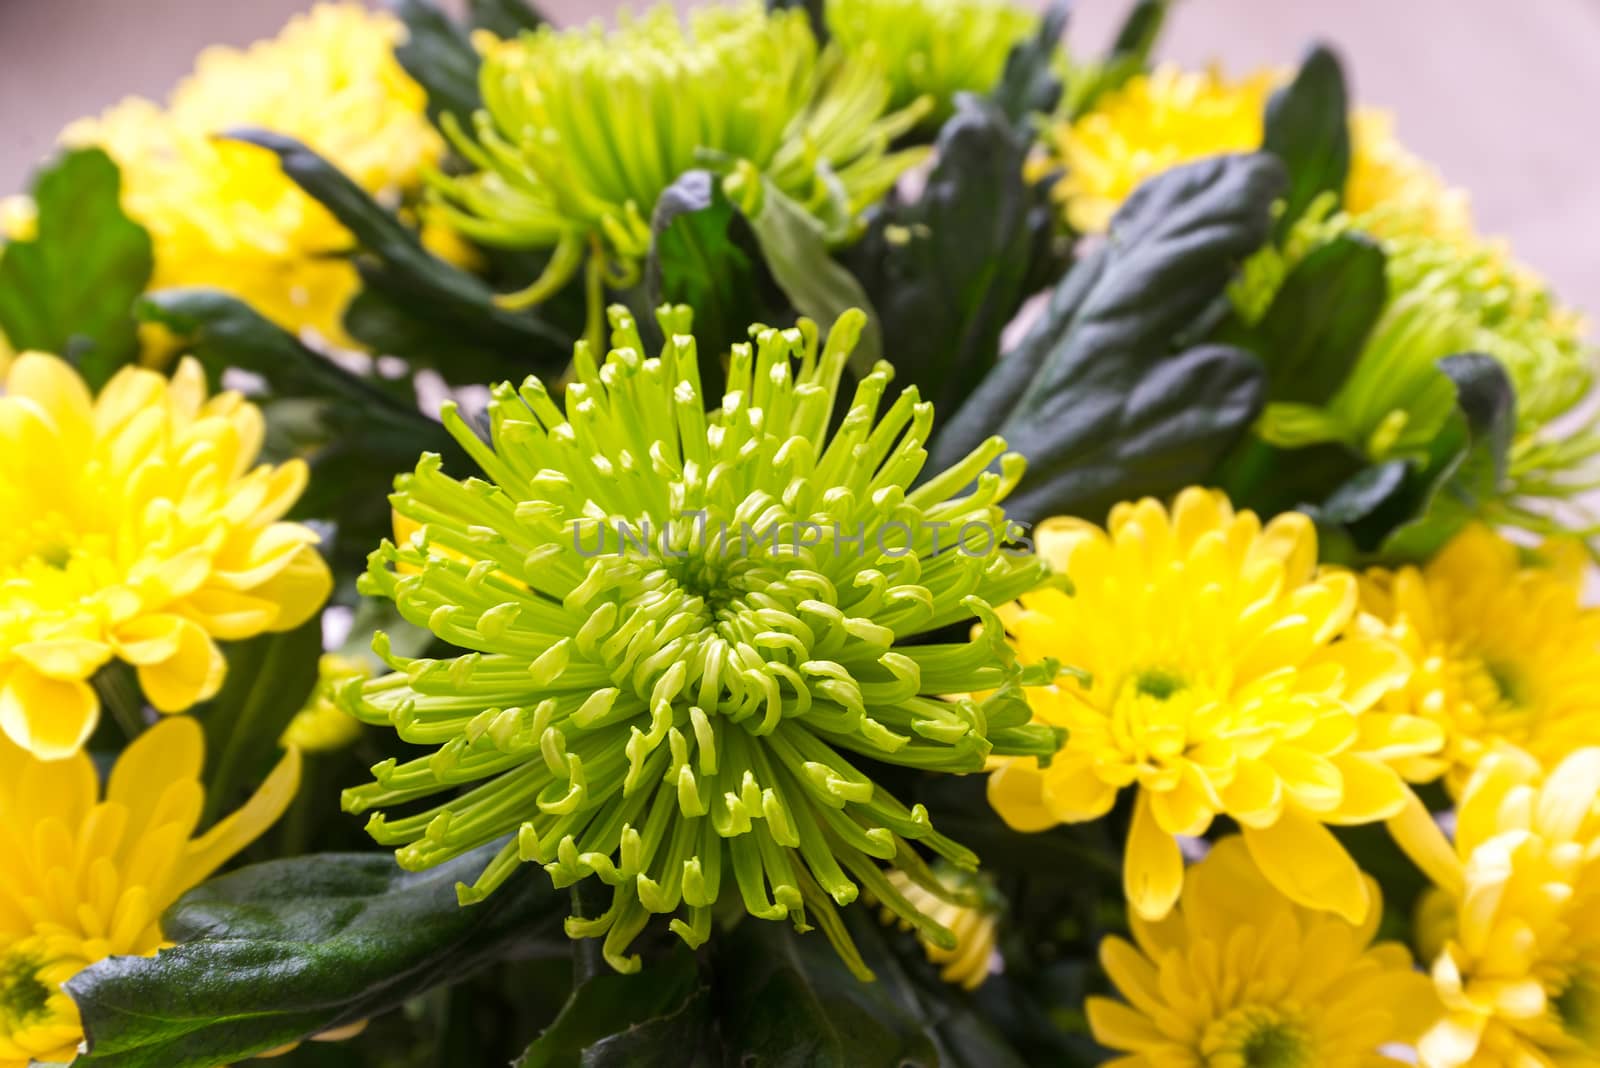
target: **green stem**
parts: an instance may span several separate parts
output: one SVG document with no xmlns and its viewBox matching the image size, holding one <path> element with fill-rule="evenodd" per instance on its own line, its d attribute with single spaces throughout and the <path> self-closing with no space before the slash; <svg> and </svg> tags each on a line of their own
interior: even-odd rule
<svg viewBox="0 0 1600 1068">
<path fill-rule="evenodd" d="M 112 717 L 131 743 L 145 728 L 143 697 L 131 668 L 123 664 L 114 662 L 101 669 L 92 679 L 92 684 L 100 699 L 102 706 L 109 711 Z"/>
</svg>

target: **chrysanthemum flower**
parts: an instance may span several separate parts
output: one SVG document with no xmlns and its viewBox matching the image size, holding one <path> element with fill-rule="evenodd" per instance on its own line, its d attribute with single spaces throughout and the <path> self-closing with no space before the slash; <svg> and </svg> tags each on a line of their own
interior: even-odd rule
<svg viewBox="0 0 1600 1068">
<path fill-rule="evenodd" d="M 1000 611 L 1023 658 L 1053 657 L 1088 673 L 1029 693 L 1038 720 L 1067 730 L 1066 742 L 1046 769 L 1017 760 L 1000 766 L 990 780 L 990 800 L 1008 824 L 1025 831 L 1103 817 L 1124 787 L 1137 790 L 1125 861 L 1126 894 L 1142 917 L 1164 917 L 1178 899 L 1184 875 L 1177 835 L 1202 835 L 1219 814 L 1235 819 L 1262 874 L 1293 901 L 1362 922 L 1370 896 L 1359 869 L 1325 825 L 1363 824 L 1396 815 L 1411 794 L 1392 762 L 1435 751 L 1443 741 L 1438 726 L 1418 717 L 1381 712 L 1373 708 L 1385 691 L 1403 682 L 1410 666 L 1397 646 L 1356 632 L 1357 588 L 1353 574 L 1318 570 L 1316 532 L 1306 515 L 1285 512 L 1262 527 L 1254 513 L 1235 511 L 1222 494 L 1191 487 L 1179 495 L 1170 513 L 1150 498 L 1112 509 L 1108 532 L 1078 519 L 1050 519 L 1035 532 L 1040 554 L 1069 579 L 1075 593 L 1041 590 Z"/>
<path fill-rule="evenodd" d="M 915 124 L 928 103 L 886 114 L 892 88 L 880 65 L 820 50 L 803 10 L 765 11 L 759 0 L 696 9 L 683 24 L 669 5 L 658 6 L 637 19 L 624 14 L 610 33 L 597 23 L 567 31 L 547 27 L 510 41 L 482 35 L 481 93 L 486 107 L 474 117 L 474 140 L 455 129 L 452 141 L 478 172 L 434 181 L 441 217 L 473 239 L 493 246 L 555 250 L 548 272 L 511 303 L 535 304 L 556 290 L 587 260 L 591 300 L 605 278 L 622 285 L 635 273 L 650 244 L 649 218 L 658 197 L 677 177 L 690 169 L 739 161 L 752 165 L 817 218 L 831 238 L 848 238 L 863 210 L 878 200 L 921 152 L 886 153 L 889 142 Z"/>
<path fill-rule="evenodd" d="M 449 405 L 443 419 L 487 477 L 451 479 L 431 454 L 397 484 L 394 509 L 422 526 L 405 545 L 385 544 L 372 555 L 362 589 L 394 600 L 402 616 L 468 652 L 444 661 L 388 658 L 395 672 L 345 691 L 356 715 L 439 751 L 408 763 L 377 765 L 375 783 L 346 791 L 348 810 L 386 809 L 444 793 L 445 800 L 407 816 L 374 815 L 368 830 L 410 869 L 424 868 L 516 831 L 462 900 L 481 900 L 526 860 L 543 864 L 558 887 L 595 875 L 615 891 L 602 915 L 568 921 L 572 937 L 604 937 L 604 956 L 622 971 L 639 966 L 626 950 L 653 914 L 679 913 L 670 927 L 692 945 L 708 937 L 714 904 L 734 891 L 754 917 L 817 922 L 861 972 L 833 907 L 854 901 L 860 886 L 946 949 L 956 941 L 887 880 L 883 863 L 932 884 L 912 841 L 967 869 L 976 858 L 932 828 L 926 811 L 890 797 L 850 755 L 921 769 L 975 773 L 992 753 L 1050 753 L 1052 731 L 1030 724 L 1020 685 L 1054 673 L 1020 668 L 990 608 L 1042 583 L 1043 564 L 1007 550 L 1002 499 L 1020 477 L 1023 462 L 993 438 L 959 464 L 911 489 L 925 460 L 933 410 L 911 389 L 884 405 L 892 369 L 882 363 L 860 382 L 836 435 L 826 433 L 842 371 L 865 319 L 858 311 L 840 317 L 820 350 L 816 325 L 752 329 L 754 342 L 733 348 L 726 395 L 707 412 L 687 308 L 662 309 L 663 352 L 648 360 L 632 318 L 612 308 L 613 348 L 601 364 L 580 344 L 563 412 L 536 378 L 493 390 L 486 445 Z M 915 644 L 916 636 L 978 620 L 971 642 Z"/>
<path fill-rule="evenodd" d="M 158 920 L 165 909 L 255 839 L 283 813 L 298 786 L 299 758 L 292 750 L 246 805 L 197 836 L 204 795 L 200 774 L 204 748 L 203 732 L 191 718 L 180 717 L 161 721 L 132 742 L 118 760 L 102 793 L 95 765 L 83 752 L 61 761 L 45 762 L 0 737 L 0 845 L 8 861 L 0 870 L 0 1068 L 25 1068 L 33 1062 L 70 1063 L 83 1037 L 76 1007 L 60 986 L 83 968 L 110 955 L 150 955 L 166 944 Z"/>
<path fill-rule="evenodd" d="M 1419 804 L 1396 824 L 1397 836 L 1452 902 L 1449 940 L 1431 966 L 1434 983 L 1445 1010 L 1441 1018 L 1418 1042 L 1418 1053 L 1425 1068 L 1498 1068 L 1509 1065 L 1533 1068 L 1587 1068 L 1600 1063 L 1600 784 L 1600 748 L 1578 749 L 1546 774 L 1538 760 L 1508 745 L 1485 756 L 1461 794 L 1453 850 Z"/>
<path fill-rule="evenodd" d="M 1053 160 L 1067 172 L 1053 190 L 1065 205 L 1068 221 L 1082 233 L 1103 233 L 1118 207 L 1142 182 L 1177 165 L 1220 154 L 1258 150 L 1263 140 L 1265 107 L 1271 94 L 1285 79 L 1284 71 L 1265 69 L 1233 82 L 1215 68 L 1191 72 L 1165 65 L 1102 96 L 1088 113 L 1051 131 L 1048 147 Z M 1472 231 L 1464 193 L 1448 187 L 1436 171 L 1401 145 L 1393 133 L 1393 117 L 1382 110 L 1358 108 L 1351 113 L 1352 159 L 1343 197 L 1347 210 L 1368 220 L 1367 230 L 1382 236 L 1426 236 L 1442 239 L 1463 239 Z"/>
<path fill-rule="evenodd" d="M 1097 1042 L 1123 1055 L 1107 1062 L 1106 1068 L 1366 1068 L 1407 1062 L 1384 1055 L 1383 1047 L 1412 1041 L 1431 1021 L 1437 1007 L 1426 976 L 1414 969 L 1410 953 L 1397 942 L 1372 943 L 1382 911 L 1375 906 L 1361 925 L 1296 906 L 1262 876 L 1242 840 L 1232 837 L 1220 841 L 1190 874 L 1176 911 L 1157 924 L 1131 912 L 1134 944 L 1114 936 L 1103 940 L 1100 962 L 1128 1003 L 1092 996 L 1085 1007 Z M 1368 877 L 1369 891 L 1376 905 L 1380 888 Z"/>
<path fill-rule="evenodd" d="M 332 653 L 320 657 L 317 683 L 305 705 L 293 718 L 280 739 L 281 745 L 312 753 L 341 749 L 360 736 L 361 725 L 337 700 L 338 691 L 352 679 L 367 679 L 373 674 L 365 659 Z"/>
<path fill-rule="evenodd" d="M 1136 76 L 1119 88 L 1100 97 L 1093 109 L 1073 122 L 1060 124 L 1050 132 L 1049 150 L 1066 172 L 1052 190 L 1065 206 L 1069 223 L 1081 233 L 1102 233 L 1121 204 L 1144 181 L 1175 166 L 1209 156 L 1257 150 L 1261 145 L 1265 104 L 1279 77 L 1275 71 L 1262 71 L 1237 84 L 1225 80 L 1219 71 L 1187 72 L 1173 66 L 1163 66 L 1148 74 Z"/>
<path fill-rule="evenodd" d="M 953 98 L 957 92 L 987 92 L 998 83 L 1011 49 L 1033 32 L 1039 17 L 1032 11 L 1004 0 L 947 0 L 938 4 L 917 0 L 827 0 L 824 16 L 829 32 L 850 57 L 865 56 L 868 62 L 882 62 L 893 83 L 892 107 L 905 107 L 926 94 L 936 102 L 931 118 L 942 119 L 953 112 Z"/>
<path fill-rule="evenodd" d="M 1367 572 L 1361 583 L 1363 607 L 1383 633 L 1406 650 L 1415 667 L 1408 683 L 1385 699 L 1384 708 L 1436 721 L 1445 731 L 1445 750 L 1424 760 L 1434 775 L 1447 770 L 1452 788 L 1459 789 L 1483 755 L 1502 742 L 1514 743 L 1549 768 L 1578 748 L 1600 742 L 1600 611 L 1581 605 L 1586 554 L 1575 542 L 1548 542 L 1531 564 L 1523 561 L 1523 551 L 1482 524 L 1470 524 L 1425 566 Z"/>
<path fill-rule="evenodd" d="M 8 521 L 0 536 L 0 732 L 42 759 L 58 759 L 74 753 L 97 725 L 100 703 L 88 678 L 114 657 L 135 666 L 144 695 L 161 712 L 180 711 L 216 693 L 226 665 L 213 639 L 233 640 L 299 625 L 318 609 L 332 587 L 329 572 L 313 546 L 318 537 L 303 525 L 279 521 L 302 491 L 308 474 L 303 462 L 253 466 L 265 432 L 261 412 L 234 392 L 208 398 L 200 364 L 186 358 L 171 379 L 151 371 L 126 367 L 94 399 L 75 370 L 57 357 L 30 352 L 11 363 L 0 399 L 0 512 Z"/>
<path fill-rule="evenodd" d="M 369 192 L 395 203 L 420 189 L 422 170 L 441 159 L 444 143 L 425 118 L 425 92 L 402 70 L 392 53 L 405 31 L 397 19 L 355 3 L 323 4 L 291 20 L 279 36 L 242 50 L 218 46 L 201 53 L 194 71 L 172 94 L 166 107 L 134 98 L 68 128 L 64 141 L 102 146 L 122 169 L 124 208 L 151 232 L 156 259 L 152 288 L 207 284 L 235 294 L 288 330 L 310 329 L 330 340 L 342 341 L 341 312 L 360 284 L 355 269 L 341 254 L 353 247 L 353 238 L 325 209 L 282 174 L 275 154 L 255 146 L 215 139 L 214 135 L 240 127 L 260 127 L 298 138 L 323 155 Z"/>
<path fill-rule="evenodd" d="M 928 915 L 955 936 L 955 946 L 948 947 L 935 943 L 919 933 L 918 937 L 931 964 L 939 968 L 941 979 L 970 991 L 978 988 L 990 974 L 994 961 L 998 935 L 999 897 L 991 883 L 982 874 L 965 872 L 943 863 L 933 868 L 939 887 L 930 887 L 897 870 L 887 872 L 889 883 L 916 909 Z M 912 926 L 892 910 L 884 909 L 883 920 L 909 930 Z"/>
</svg>

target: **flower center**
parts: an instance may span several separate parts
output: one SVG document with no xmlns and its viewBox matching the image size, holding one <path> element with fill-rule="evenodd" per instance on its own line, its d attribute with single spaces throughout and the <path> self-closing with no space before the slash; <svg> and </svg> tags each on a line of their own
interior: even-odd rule
<svg viewBox="0 0 1600 1068">
<path fill-rule="evenodd" d="M 1564 1031 L 1591 1050 L 1600 1050 L 1600 978 L 1593 967 L 1580 970 L 1569 979 L 1566 986 L 1554 999 L 1554 1008 Z"/>
<path fill-rule="evenodd" d="M 1310 1068 L 1319 1061 L 1313 1038 L 1299 1021 L 1277 1009 L 1261 1006 L 1250 1006 L 1229 1013 L 1210 1027 L 1202 1040 L 1205 1068 Z"/>
<path fill-rule="evenodd" d="M 1188 683 L 1183 677 L 1169 670 L 1158 668 L 1148 668 L 1135 675 L 1135 691 L 1139 694 L 1163 701 L 1188 688 Z"/>
<path fill-rule="evenodd" d="M 52 990 L 37 977 L 43 962 L 27 952 L 13 951 L 0 958 L 0 1030 L 12 1032 L 45 1014 Z"/>
</svg>

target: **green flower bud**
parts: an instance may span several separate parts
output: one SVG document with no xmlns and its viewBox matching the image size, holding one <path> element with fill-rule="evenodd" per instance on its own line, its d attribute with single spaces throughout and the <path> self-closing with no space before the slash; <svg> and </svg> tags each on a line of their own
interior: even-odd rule
<svg viewBox="0 0 1600 1068">
<path fill-rule="evenodd" d="M 1034 32 L 1039 17 L 1027 8 L 1000 0 L 944 0 L 935 4 L 922 0 L 826 0 L 825 18 L 830 34 L 851 57 L 866 55 L 882 61 L 894 85 L 892 107 L 908 106 L 924 95 L 934 99 L 933 119 L 942 120 L 953 112 L 953 97 L 959 92 L 987 93 L 998 83 L 1012 48 Z"/>
<path fill-rule="evenodd" d="M 494 890 L 522 861 L 542 864 L 558 887 L 594 876 L 615 889 L 603 915 L 568 921 L 571 936 L 604 938 L 604 957 L 622 971 L 639 966 L 628 947 L 654 914 L 676 914 L 669 926 L 693 946 L 708 937 L 714 907 L 737 902 L 754 917 L 821 925 L 855 969 L 865 972 L 834 910 L 867 891 L 939 945 L 951 937 L 890 884 L 884 868 L 920 869 L 912 841 L 964 869 L 977 858 L 935 830 L 921 805 L 906 806 L 875 784 L 859 758 L 940 772 L 981 772 L 992 754 L 1048 755 L 1057 745 L 1052 729 L 1033 724 L 1021 688 L 1053 679 L 1055 665 L 1019 666 L 992 608 L 1050 580 L 1042 563 L 1005 545 L 1014 532 L 998 503 L 1020 478 L 1023 462 L 995 438 L 949 470 L 918 483 L 934 414 L 911 388 L 886 402 L 892 369 L 881 363 L 860 382 L 835 433 L 828 434 L 842 371 L 865 320 L 858 311 L 842 315 L 821 347 L 816 324 L 751 329 L 752 342 L 733 347 L 725 397 L 707 412 L 687 307 L 662 309 L 663 351 L 651 359 L 628 312 L 612 308 L 613 346 L 601 365 L 581 342 L 562 406 L 537 378 L 493 389 L 485 444 L 449 405 L 443 419 L 486 477 L 453 479 L 430 454 L 397 483 L 392 506 L 414 535 L 374 551 L 361 587 L 466 653 L 448 660 L 406 660 L 374 641 L 393 673 L 347 687 L 342 697 L 361 720 L 392 724 L 405 741 L 438 747 L 430 756 L 375 767 L 375 782 L 345 792 L 348 811 L 376 811 L 368 830 L 413 870 L 437 864 L 504 835 L 514 835 L 461 899 L 472 903 Z M 918 635 L 974 622 L 969 642 L 917 642 Z M 445 799 L 398 817 L 386 810 L 443 794 Z"/>
<path fill-rule="evenodd" d="M 892 88 L 880 65 L 865 58 L 847 62 L 837 50 L 820 50 L 803 10 L 768 11 L 756 0 L 695 10 L 684 24 L 668 4 L 635 18 L 624 15 L 611 33 L 598 24 L 561 31 L 548 26 L 508 41 L 480 34 L 482 110 L 475 114 L 470 134 L 446 115 L 446 134 L 475 171 L 460 177 L 433 176 L 434 211 L 459 231 L 490 246 L 554 250 L 547 272 L 526 291 L 505 298 L 512 307 L 536 304 L 557 291 L 587 261 L 591 295 L 606 281 L 621 288 L 633 283 L 650 245 L 649 217 L 660 195 L 686 170 L 749 163 L 819 220 L 826 235 L 840 242 L 854 235 L 861 212 L 882 198 L 907 167 L 924 157 L 924 150 L 890 153 L 887 147 L 926 113 L 927 101 L 886 114 Z"/>
</svg>

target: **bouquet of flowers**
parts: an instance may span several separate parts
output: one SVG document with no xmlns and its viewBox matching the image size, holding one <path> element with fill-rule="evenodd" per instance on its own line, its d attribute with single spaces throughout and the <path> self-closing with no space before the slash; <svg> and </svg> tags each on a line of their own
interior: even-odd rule
<svg viewBox="0 0 1600 1068">
<path fill-rule="evenodd" d="M 249 50 L 209 49 L 166 101 L 129 100 L 73 125 L 0 221 L 0 1067 L 207 1068 L 275 1055 L 304 1066 L 786 1065 L 1565 1068 L 1600 1065 L 1600 615 L 1580 595 L 1600 525 L 1582 497 L 1597 482 L 1592 353 L 1581 318 L 1474 223 L 1465 196 L 1398 140 L 1391 115 L 1353 101 L 1334 51 L 1240 78 L 1156 63 L 1164 0 L 1138 0 L 1104 55 L 1067 55 L 1064 8 L 1040 14 L 996 0 L 731 0 L 558 29 L 520 0 L 471 0 L 463 23 L 421 0 L 383 10 L 326 3 Z"/>
</svg>

